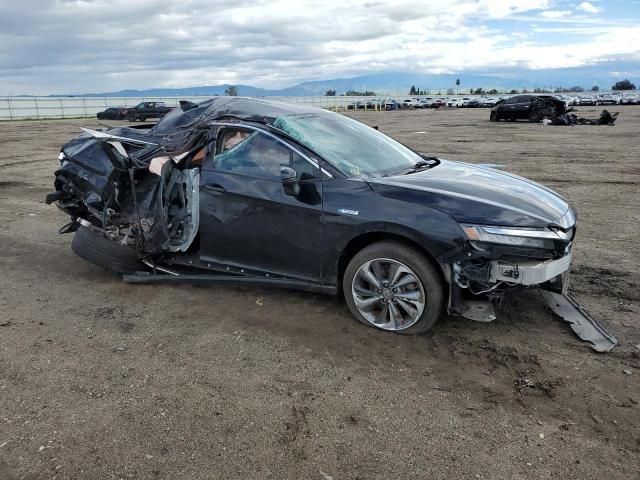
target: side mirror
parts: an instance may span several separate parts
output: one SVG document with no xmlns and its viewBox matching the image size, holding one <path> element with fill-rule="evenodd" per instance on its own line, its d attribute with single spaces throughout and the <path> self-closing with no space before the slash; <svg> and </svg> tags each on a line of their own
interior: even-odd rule
<svg viewBox="0 0 640 480">
<path fill-rule="evenodd" d="M 280 166 L 280 176 L 283 186 L 285 194 L 295 197 L 299 195 L 300 191 L 300 186 L 298 182 L 298 178 L 297 173 L 293 168 L 286 166 Z"/>
</svg>

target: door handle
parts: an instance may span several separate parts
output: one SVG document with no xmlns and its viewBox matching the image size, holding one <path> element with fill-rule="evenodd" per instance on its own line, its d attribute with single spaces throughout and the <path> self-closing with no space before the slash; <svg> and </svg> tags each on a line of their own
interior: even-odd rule
<svg viewBox="0 0 640 480">
<path fill-rule="evenodd" d="M 214 194 L 222 194 L 226 192 L 226 190 L 222 185 L 218 184 L 205 184 L 201 187 L 205 190 Z"/>
</svg>

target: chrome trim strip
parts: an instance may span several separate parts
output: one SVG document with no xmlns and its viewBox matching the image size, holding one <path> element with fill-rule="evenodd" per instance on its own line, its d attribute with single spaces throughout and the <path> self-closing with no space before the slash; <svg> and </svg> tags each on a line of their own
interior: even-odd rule
<svg viewBox="0 0 640 480">
<path fill-rule="evenodd" d="M 281 143 L 299 155 L 306 160 L 312 165 L 322 171 L 322 173 L 330 178 L 333 178 L 333 176 L 323 168 L 320 167 L 319 164 L 298 149 L 277 136 L 270 132 L 252 125 L 242 123 L 224 122 L 218 122 L 214 121 L 210 124 L 216 126 L 240 127 L 245 128 L 263 133 Z"/>
<path fill-rule="evenodd" d="M 477 228 L 480 228 L 488 233 L 499 235 L 533 238 L 542 238 L 556 240 L 562 237 L 558 233 L 546 230 L 525 229 L 521 229 L 510 227 L 501 227 L 493 226 L 473 225 Z"/>
</svg>

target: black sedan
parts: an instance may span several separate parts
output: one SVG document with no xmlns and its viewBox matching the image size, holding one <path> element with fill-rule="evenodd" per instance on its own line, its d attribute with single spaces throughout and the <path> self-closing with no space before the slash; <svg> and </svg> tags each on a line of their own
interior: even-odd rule
<svg viewBox="0 0 640 480">
<path fill-rule="evenodd" d="M 220 97 L 197 104 L 184 102 L 149 131 L 125 127 L 102 131 L 88 130 L 64 146 L 59 156 L 61 165 L 55 174 L 55 191 L 47 196 L 72 218 L 60 232 L 76 232 L 71 247 L 80 256 L 96 264 L 124 274 L 128 282 L 189 282 L 286 287 L 335 295 L 342 294 L 355 317 L 366 325 L 401 333 L 424 333 L 445 312 L 481 321 L 494 320 L 493 306 L 509 289 L 537 286 L 561 292 L 570 263 L 576 216 L 566 201 L 548 188 L 516 176 L 486 167 L 431 157 L 413 151 L 380 132 L 348 117 L 319 109 L 241 97 Z"/>
<path fill-rule="evenodd" d="M 533 123 L 539 123 L 545 117 L 554 117 L 566 113 L 566 103 L 555 97 L 548 95 L 519 95 L 498 102 L 491 110 L 490 117 L 491 121 L 507 120 L 514 121 L 520 119 L 528 120 Z"/>
<path fill-rule="evenodd" d="M 126 118 L 127 114 L 127 110 L 126 107 L 110 107 L 105 110 L 96 114 L 97 118 L 100 119 L 118 120 Z"/>
</svg>

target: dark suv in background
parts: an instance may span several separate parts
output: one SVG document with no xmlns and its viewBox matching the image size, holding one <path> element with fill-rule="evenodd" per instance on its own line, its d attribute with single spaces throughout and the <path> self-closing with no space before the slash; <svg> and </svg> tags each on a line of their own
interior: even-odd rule
<svg viewBox="0 0 640 480">
<path fill-rule="evenodd" d="M 566 113 L 566 106 L 565 102 L 555 97 L 548 95 L 518 95 L 498 102 L 491 110 L 490 117 L 491 121 L 507 120 L 514 121 L 520 119 L 526 119 L 533 123 L 538 123 L 545 117 L 554 117 Z"/>
</svg>

